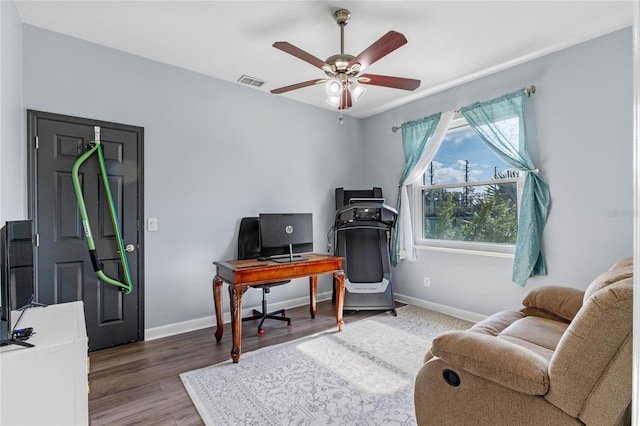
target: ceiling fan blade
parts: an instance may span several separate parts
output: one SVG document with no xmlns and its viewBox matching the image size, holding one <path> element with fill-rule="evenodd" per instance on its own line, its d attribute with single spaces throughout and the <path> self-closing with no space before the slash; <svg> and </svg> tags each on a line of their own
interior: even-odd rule
<svg viewBox="0 0 640 426">
<path fill-rule="evenodd" d="M 270 92 L 274 94 L 279 94 L 298 89 L 310 86 L 317 84 L 323 83 L 327 80 L 323 79 L 315 79 L 291 85 L 271 90 Z"/>
<path fill-rule="evenodd" d="M 292 55 L 318 68 L 323 69 L 323 67 L 328 67 L 328 64 L 324 61 L 295 46 L 287 42 L 275 42 L 272 46 L 276 48 Z"/>
<path fill-rule="evenodd" d="M 340 103 L 339 108 L 340 110 L 345 109 L 352 107 L 352 99 L 351 92 L 348 90 L 342 90 L 341 92 Z"/>
<path fill-rule="evenodd" d="M 384 35 L 361 53 L 350 61 L 347 68 L 351 68 L 354 64 L 359 63 L 360 65 L 360 70 L 362 70 L 408 42 L 404 35 L 395 31 L 390 31 Z"/>
<path fill-rule="evenodd" d="M 388 87 L 412 91 L 419 87 L 421 83 L 420 80 L 405 78 L 372 74 L 364 74 L 358 77 L 358 83 L 364 84 Z"/>
</svg>

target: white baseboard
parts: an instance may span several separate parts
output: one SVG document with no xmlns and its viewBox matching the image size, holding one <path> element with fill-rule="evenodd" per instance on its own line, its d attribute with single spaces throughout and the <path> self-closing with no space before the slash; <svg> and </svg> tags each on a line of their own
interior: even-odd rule
<svg viewBox="0 0 640 426">
<path fill-rule="evenodd" d="M 216 326 L 215 314 L 209 316 L 162 326 L 150 328 L 145 330 L 145 341 L 148 341 Z M 477 322 L 486 318 L 486 316 L 472 312 L 459 309 L 396 293 L 394 295 L 396 301 L 428 309 L 458 318 L 473 322 Z M 274 310 L 285 309 L 289 309 L 310 304 L 307 296 L 280 302 L 269 303 L 269 306 Z M 328 300 L 332 297 L 332 292 L 325 292 L 317 295 L 317 302 Z M 243 309 L 243 317 L 249 315 L 254 308 L 261 308 L 258 306 L 253 306 Z M 230 316 L 229 312 L 225 312 L 223 316 L 224 323 L 230 323 Z"/>
<path fill-rule="evenodd" d="M 449 306 L 427 301 L 409 296 L 396 293 L 394 293 L 395 300 L 404 303 L 432 310 L 441 313 L 472 322 L 478 322 L 487 318 L 487 316 L 480 314 L 455 308 Z"/>
<path fill-rule="evenodd" d="M 148 341 L 202 329 L 215 326 L 216 322 L 215 313 L 209 316 L 162 326 L 145 329 L 145 336 L 144 340 Z M 291 309 L 296 307 L 309 305 L 309 297 L 307 296 L 280 302 L 269 303 L 270 310 Z M 333 292 L 326 292 L 322 293 L 318 293 L 316 299 L 319 302 L 331 299 Z M 249 316 L 254 308 L 261 309 L 258 305 L 243 308 L 242 317 Z M 223 316 L 224 323 L 230 323 L 230 312 L 225 312 Z"/>
<path fill-rule="evenodd" d="M 144 340 L 148 341 L 171 336 L 183 333 L 202 329 L 215 326 L 216 322 L 215 315 L 205 317 L 171 324 L 162 326 L 145 329 L 145 335 Z M 228 317 L 228 314 L 224 315 Z"/>
</svg>

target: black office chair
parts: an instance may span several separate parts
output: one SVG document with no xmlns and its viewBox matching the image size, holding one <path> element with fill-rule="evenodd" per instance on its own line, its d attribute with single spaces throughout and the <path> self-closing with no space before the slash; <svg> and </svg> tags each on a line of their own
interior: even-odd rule
<svg viewBox="0 0 640 426">
<path fill-rule="evenodd" d="M 260 257 L 259 217 L 246 217 L 241 220 L 238 237 L 238 259 L 254 259 Z M 291 281 L 279 281 L 277 282 L 256 285 L 252 287 L 262 289 L 262 312 L 254 309 L 252 316 L 241 319 L 244 321 L 260 320 L 258 327 L 258 334 L 263 335 L 264 331 L 262 327 L 265 319 L 273 319 L 281 321 L 286 321 L 288 326 L 292 326 L 291 319 L 285 316 L 285 309 L 281 309 L 273 312 L 268 312 L 267 307 L 266 294 L 270 292 L 270 288 L 288 283 Z"/>
</svg>

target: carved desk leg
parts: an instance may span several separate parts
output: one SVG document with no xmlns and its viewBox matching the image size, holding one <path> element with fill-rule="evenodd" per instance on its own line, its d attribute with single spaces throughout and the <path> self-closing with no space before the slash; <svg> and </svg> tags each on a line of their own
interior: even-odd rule
<svg viewBox="0 0 640 426">
<path fill-rule="evenodd" d="M 315 318 L 317 311 L 316 305 L 317 299 L 317 276 L 311 276 L 309 278 L 310 310 L 311 318 Z"/>
<path fill-rule="evenodd" d="M 216 324 L 217 326 L 215 334 L 216 339 L 217 343 L 220 343 L 223 334 L 224 328 L 223 317 L 222 304 L 221 289 L 224 282 L 216 275 L 213 280 L 213 289 L 214 305 L 216 316 Z"/>
<path fill-rule="evenodd" d="M 230 308 L 232 335 L 233 344 L 231 352 L 233 363 L 237 363 L 239 360 L 241 352 L 242 324 L 241 314 L 242 310 L 242 297 L 249 287 L 238 289 L 233 285 L 229 285 L 230 304 Z"/>
<path fill-rule="evenodd" d="M 340 271 L 333 274 L 336 279 L 336 319 L 337 323 L 338 331 L 342 331 L 344 324 L 343 315 L 343 311 L 345 292 L 344 276 L 344 272 Z"/>
</svg>

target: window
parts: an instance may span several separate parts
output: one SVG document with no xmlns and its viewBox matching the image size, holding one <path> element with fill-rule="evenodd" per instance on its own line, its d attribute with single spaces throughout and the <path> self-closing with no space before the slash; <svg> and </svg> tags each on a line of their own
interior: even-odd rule
<svg viewBox="0 0 640 426">
<path fill-rule="evenodd" d="M 521 179 L 518 171 L 509 167 L 485 145 L 470 127 L 464 118 L 456 118 L 452 122 L 438 151 L 423 176 L 422 181 L 414 186 L 415 211 L 414 216 L 415 239 L 417 245 L 432 246 L 512 253 L 517 233 L 517 216 Z M 517 140 L 517 119 L 495 124 L 514 126 Z"/>
</svg>

